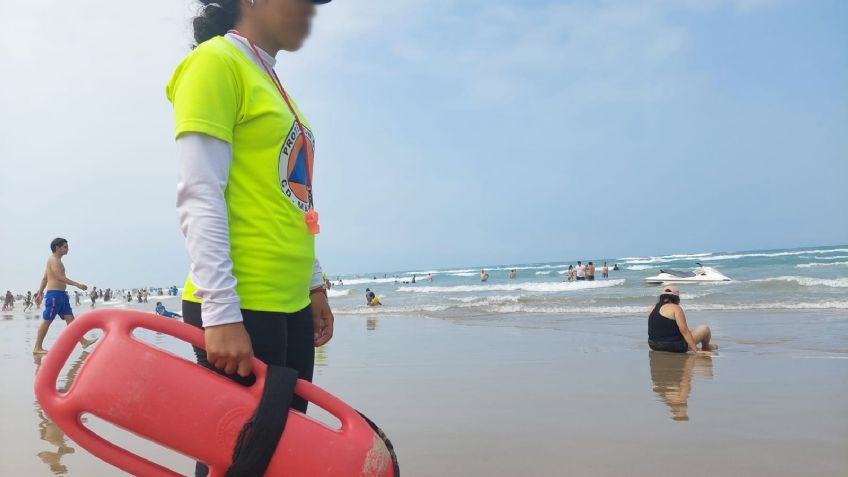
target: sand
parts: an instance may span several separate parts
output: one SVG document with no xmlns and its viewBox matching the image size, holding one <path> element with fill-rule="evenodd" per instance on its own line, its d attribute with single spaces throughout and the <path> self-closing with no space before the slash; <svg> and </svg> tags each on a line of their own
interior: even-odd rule
<svg viewBox="0 0 848 477">
<path fill-rule="evenodd" d="M 710 324 L 721 350 L 713 359 L 650 352 L 645 344 L 646 324 L 641 317 L 480 316 L 459 321 L 409 317 L 338 316 L 334 341 L 319 351 L 315 382 L 366 413 L 387 432 L 398 450 L 403 475 L 412 477 L 585 476 L 848 476 L 848 314 L 841 312 L 756 312 L 691 313 L 690 322 Z M 0 387 L 0 475 L 99 477 L 123 473 L 91 456 L 50 423 L 36 402 L 31 387 L 38 360 L 30 354 L 39 320 L 17 313 L 0 320 L 0 364 L 3 368 L 3 383 Z M 189 476 L 192 462 L 88 417 L 87 424 L 110 439 Z M 153 342 L 188 357 L 191 349 L 162 336 L 150 336 Z M 65 326 L 57 321 L 48 335 L 48 347 Z M 180 308 L 174 299 L 166 300 L 169 309 Z"/>
</svg>

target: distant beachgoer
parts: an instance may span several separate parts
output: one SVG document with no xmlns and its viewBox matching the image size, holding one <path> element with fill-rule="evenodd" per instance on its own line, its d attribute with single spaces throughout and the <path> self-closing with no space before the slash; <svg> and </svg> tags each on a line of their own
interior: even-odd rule
<svg viewBox="0 0 848 477">
<path fill-rule="evenodd" d="M 13 309 L 14 301 L 14 297 L 11 291 L 7 290 L 4 297 L 3 308 L 2 306 L 3 311 L 8 311 Z"/>
<path fill-rule="evenodd" d="M 132 293 L 131 291 L 127 291 L 127 302 L 132 302 Z"/>
<path fill-rule="evenodd" d="M 595 268 L 594 263 L 590 261 L 587 265 L 585 273 L 586 277 L 586 280 L 590 281 L 594 281 L 595 279 Z"/>
<path fill-rule="evenodd" d="M 583 266 L 581 261 L 577 261 L 577 265 L 575 268 L 575 272 L 576 280 L 579 281 L 584 281 L 586 278 L 586 271 L 584 266 Z"/>
<path fill-rule="evenodd" d="M 31 291 L 27 291 L 27 293 L 25 297 L 24 298 L 24 307 L 23 312 L 27 312 L 32 309 L 33 305 L 33 302 L 32 295 Z"/>
<path fill-rule="evenodd" d="M 485 270 L 481 270 L 480 275 L 480 280 L 483 282 L 487 282 L 488 278 L 489 280 L 489 275 Z"/>
<path fill-rule="evenodd" d="M 412 277 L 411 283 L 414 284 L 416 283 L 416 276 L 414 273 Z"/>
<path fill-rule="evenodd" d="M 161 301 L 156 303 L 155 312 L 158 315 L 164 316 L 170 318 L 176 317 L 180 318 L 183 316 L 177 313 L 168 311 L 162 303 Z"/>
<path fill-rule="evenodd" d="M 432 282 L 433 280 L 433 278 L 431 274 L 429 272 L 427 278 L 429 282 Z"/>
<path fill-rule="evenodd" d="M 94 308 L 96 303 L 97 296 L 97 291 L 96 287 L 93 287 L 92 290 L 89 295 L 91 303 L 89 308 Z"/>
<path fill-rule="evenodd" d="M 709 352 L 718 348 L 716 345 L 710 343 L 711 331 L 707 325 L 700 325 L 690 331 L 686 319 L 685 313 L 680 305 L 680 294 L 678 288 L 674 286 L 666 286 L 663 290 L 656 305 L 648 311 L 649 318 L 648 325 L 649 345 L 652 350 L 685 353 L 689 351 L 702 354 L 710 354 Z M 702 345 L 699 351 L 698 344 Z"/>
<path fill-rule="evenodd" d="M 380 298 L 373 292 L 369 290 L 365 295 L 365 299 L 368 300 L 368 306 L 381 306 L 384 304 L 380 302 Z"/>
<path fill-rule="evenodd" d="M 609 268 L 606 261 L 605 263 L 604 261 L 602 268 L 602 277 L 605 278 L 605 279 L 609 277 Z"/>
<path fill-rule="evenodd" d="M 517 278 L 518 274 L 517 270 L 516 269 L 512 269 L 508 275 L 510 279 L 514 279 Z"/>
<path fill-rule="evenodd" d="M 55 238 L 50 245 L 52 254 L 48 259 L 43 277 L 35 297 L 36 303 L 40 305 L 44 300 L 46 304 L 43 314 L 43 320 L 38 328 L 35 345 L 33 350 L 33 354 L 44 354 L 48 352 L 43 347 L 43 341 L 54 319 L 58 315 L 69 325 L 74 321 L 74 317 L 66 287 L 70 285 L 83 290 L 87 289 L 86 285 L 69 279 L 66 275 L 62 259 L 69 251 L 68 242 L 62 238 Z M 88 340 L 83 337 L 79 342 L 85 349 L 97 340 Z"/>
<path fill-rule="evenodd" d="M 575 271 L 573 265 L 569 264 L 567 271 L 567 281 L 572 283 L 575 279 Z"/>
<path fill-rule="evenodd" d="M 614 271 L 618 271 L 620 270 L 617 264 L 614 264 L 614 266 L 612 270 Z"/>
<path fill-rule="evenodd" d="M 371 288 L 367 288 L 366 291 L 366 304 L 369 306 L 373 306 L 382 305 L 382 304 L 379 299 L 374 292 L 369 289 Z"/>
</svg>

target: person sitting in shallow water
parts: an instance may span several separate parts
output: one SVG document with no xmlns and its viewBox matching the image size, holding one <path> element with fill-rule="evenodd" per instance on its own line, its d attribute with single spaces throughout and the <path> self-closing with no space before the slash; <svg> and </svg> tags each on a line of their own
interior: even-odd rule
<svg viewBox="0 0 848 477">
<path fill-rule="evenodd" d="M 685 313 L 680 305 L 680 292 L 675 286 L 665 286 L 656 305 L 648 312 L 649 318 L 648 327 L 649 345 L 652 350 L 685 353 L 689 351 L 706 354 L 718 348 L 716 345 L 710 343 L 711 331 L 707 325 L 700 325 L 690 331 L 686 319 Z M 699 351 L 698 344 L 702 345 Z"/>
<path fill-rule="evenodd" d="M 375 306 L 382 305 L 382 304 L 379 299 L 374 292 L 369 289 L 371 288 L 367 288 L 366 291 L 366 302 L 368 306 Z"/>
<path fill-rule="evenodd" d="M 171 318 L 176 317 L 181 318 L 182 316 L 180 314 L 168 311 L 162 303 L 161 301 L 156 303 L 155 314 L 166 317 Z"/>
</svg>

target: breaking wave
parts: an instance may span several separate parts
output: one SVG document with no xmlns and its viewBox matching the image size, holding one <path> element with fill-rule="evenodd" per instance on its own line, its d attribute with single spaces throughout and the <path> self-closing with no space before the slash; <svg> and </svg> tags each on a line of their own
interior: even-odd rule
<svg viewBox="0 0 848 477">
<path fill-rule="evenodd" d="M 619 279 L 617 280 L 612 280 L 576 282 L 531 282 L 502 284 L 480 285 L 436 286 L 408 287 L 401 287 L 396 290 L 400 292 L 421 293 L 462 293 L 475 292 L 514 291 L 545 292 L 560 292 L 613 287 L 625 284 L 625 279 Z"/>
</svg>

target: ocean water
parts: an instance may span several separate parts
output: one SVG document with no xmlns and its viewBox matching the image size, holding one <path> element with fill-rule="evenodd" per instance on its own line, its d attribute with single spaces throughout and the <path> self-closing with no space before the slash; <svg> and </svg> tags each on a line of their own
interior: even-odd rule
<svg viewBox="0 0 848 477">
<path fill-rule="evenodd" d="M 372 272 L 368 274 L 341 276 L 344 285 L 336 285 L 328 292 L 336 314 L 382 314 L 456 318 L 515 313 L 530 314 L 630 315 L 643 313 L 656 301 L 660 286 L 644 284 L 645 278 L 659 273 L 662 268 L 686 269 L 695 267 L 695 261 L 714 268 L 733 280 L 725 283 L 679 284 L 685 310 L 848 310 L 848 245 L 791 249 L 726 252 L 703 252 L 650 257 L 581 258 L 585 265 L 590 259 L 597 265 L 596 282 L 566 282 L 565 270 L 571 262 L 483 265 L 476 267 L 388 272 Z M 366 288 L 371 288 L 381 299 L 383 307 L 367 307 L 364 298 Z M 600 266 L 606 260 L 611 269 L 609 279 L 600 278 Z M 490 279 L 485 284 L 478 279 L 481 268 L 489 271 Z M 518 270 L 518 277 L 510 280 L 507 273 L 513 268 Z M 617 263 L 621 271 L 612 271 L 612 266 Z M 432 275 L 432 282 L 425 279 L 428 273 Z M 417 276 L 415 284 L 410 283 L 413 275 Z"/>
</svg>

